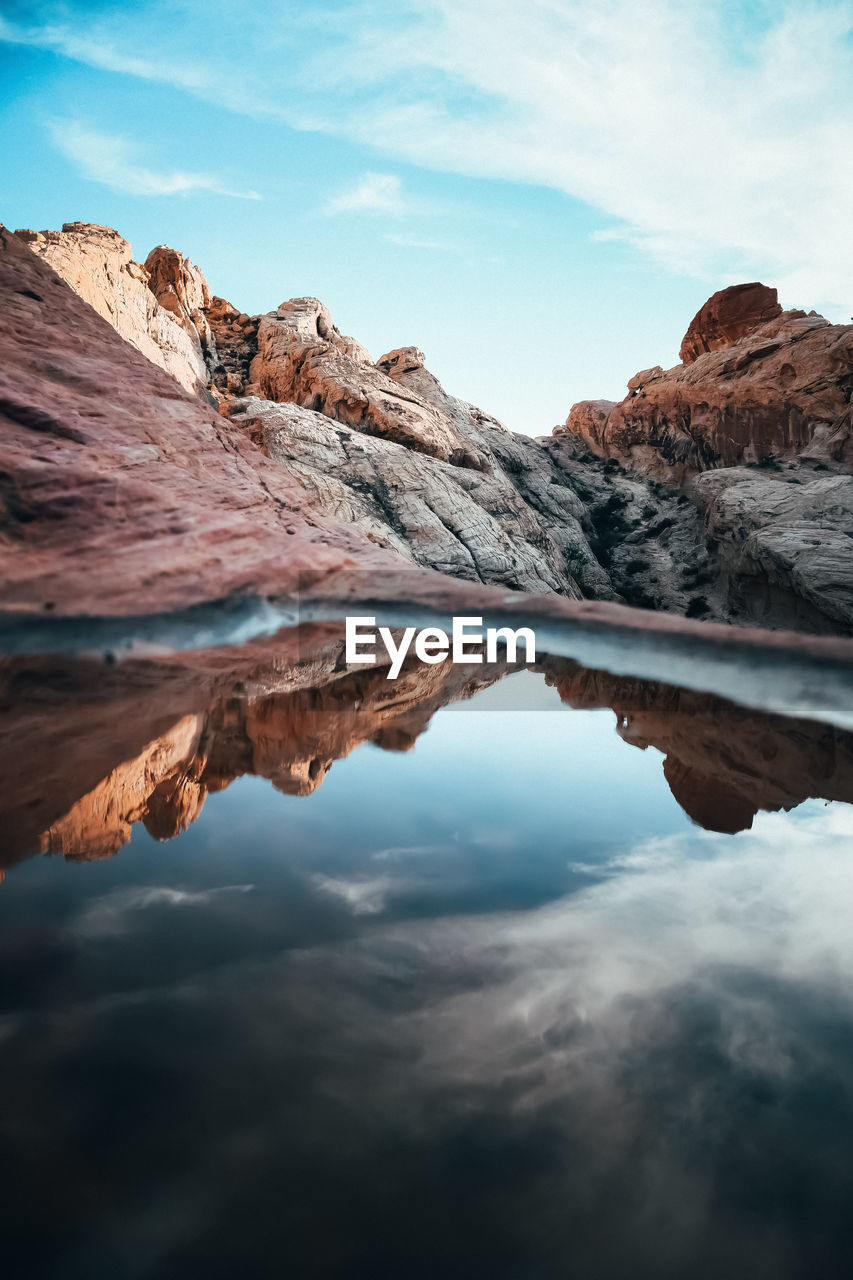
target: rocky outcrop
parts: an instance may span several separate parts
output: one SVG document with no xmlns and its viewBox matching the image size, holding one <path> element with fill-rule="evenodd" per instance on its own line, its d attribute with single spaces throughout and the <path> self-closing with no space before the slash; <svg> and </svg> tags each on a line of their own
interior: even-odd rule
<svg viewBox="0 0 853 1280">
<path fill-rule="evenodd" d="M 467 579 L 535 593 L 553 592 L 572 597 L 614 598 L 609 579 L 593 553 L 584 529 L 586 510 L 574 491 L 535 444 L 518 445 L 519 466 L 537 467 L 537 472 L 527 476 L 527 487 L 537 489 L 538 503 L 527 501 L 520 491 L 517 471 L 511 479 L 497 459 L 487 473 L 458 467 L 393 442 L 366 434 L 311 410 L 249 398 L 236 407 L 233 421 L 262 443 L 269 454 L 302 482 L 313 503 L 356 527 L 373 542 L 419 565 Z"/>
<path fill-rule="evenodd" d="M 554 430 L 578 436 L 593 453 L 680 483 L 687 473 L 773 458 L 805 457 L 842 470 L 853 468 L 853 326 L 832 325 L 816 314 L 788 310 L 726 345 L 720 345 L 721 331 L 708 350 L 665 372 L 658 366 L 632 377 L 627 398 L 617 404 L 604 401 L 581 402 L 573 407 L 565 425 Z"/>
<path fill-rule="evenodd" d="M 300 481 L 264 456 L 242 433 L 142 356 L 58 277 L 46 260 L 11 233 L 0 230 L 0 425 L 0 537 L 3 545 L 2 594 L 5 610 L 61 614 L 135 614 L 174 608 L 248 591 L 290 592 L 342 567 L 376 568 L 400 563 L 311 504 Z"/>
<path fill-rule="evenodd" d="M 258 333 L 258 353 L 250 369 L 250 378 L 262 398 L 301 405 L 367 434 L 378 436 L 455 465 L 483 469 L 487 464 L 455 430 L 447 416 L 416 394 L 402 394 L 397 383 L 372 362 L 362 345 L 338 332 L 327 309 L 315 298 L 301 298 L 282 303 L 276 311 L 260 318 Z"/>
<path fill-rule="evenodd" d="M 133 261 L 131 245 L 110 228 L 81 223 L 67 223 L 60 232 L 19 230 L 15 234 L 50 265 L 74 291 L 113 327 L 118 334 L 190 392 L 205 393 L 209 378 L 201 341 L 187 307 L 208 289 L 201 272 L 178 256 L 184 268 L 174 262 L 173 282 L 165 283 L 170 273 L 165 256 L 154 250 L 155 283 L 165 302 L 164 306 L 149 286 L 152 278 L 148 269 Z"/>
<path fill-rule="evenodd" d="M 691 322 L 681 344 L 679 357 L 683 364 L 691 363 L 702 354 L 732 345 L 766 323 L 775 319 L 783 312 L 778 300 L 777 291 L 757 282 L 728 287 L 717 292 L 706 301 Z"/>
<path fill-rule="evenodd" d="M 292 299 L 263 317 L 251 317 L 211 294 L 202 272 L 178 251 L 159 245 L 141 266 L 132 261 L 129 245 L 109 229 L 69 223 L 61 233 L 18 233 L 39 258 L 52 263 L 114 328 L 172 374 L 221 408 L 218 420 L 161 383 L 149 391 L 141 365 L 127 366 L 121 345 L 68 341 L 92 326 L 43 276 L 49 305 L 37 288 L 15 288 L 29 269 L 19 255 L 5 273 L 13 299 L 8 329 L 9 390 L 5 526 L 16 552 L 8 577 L 14 604 L 69 602 L 71 590 L 97 595 L 111 576 L 107 547 L 125 555 L 126 568 L 109 607 L 129 612 L 134 591 L 149 600 L 209 599 L 218 578 L 223 593 L 274 587 L 279 594 L 340 566 L 420 567 L 476 583 L 547 595 L 615 601 L 702 618 L 797 626 L 816 631 L 853 629 L 844 553 L 850 513 L 842 490 L 811 484 L 819 468 L 843 469 L 849 449 L 852 330 L 797 312 L 779 313 L 773 291 L 754 285 L 717 294 L 696 317 L 685 340 L 692 362 L 666 372 L 657 366 L 635 375 L 622 406 L 599 401 L 575 406 L 567 428 L 540 442 L 514 433 L 484 412 L 444 391 L 415 346 L 396 348 L 374 363 L 361 344 L 341 334 L 317 299 Z M 761 453 L 764 441 L 795 456 L 803 475 L 785 475 L 785 491 L 744 485 L 743 476 L 692 484 L 697 472 Z M 59 355 L 50 368 L 32 357 L 39 344 Z M 35 457 L 27 440 L 40 430 L 44 446 Z M 681 494 L 661 479 L 686 481 Z M 43 579 L 55 550 L 60 563 Z M 20 337 L 31 324 L 30 351 Z"/>
<path fill-rule="evenodd" d="M 659 365 L 632 376 L 623 402 L 587 401 L 574 406 L 564 427 L 556 428 L 547 447 L 555 454 L 588 450 L 646 484 L 652 478 L 680 487 L 704 519 L 706 546 L 713 573 L 701 575 L 690 608 L 701 617 L 703 603 L 710 615 L 775 627 L 788 626 L 819 632 L 853 632 L 853 566 L 849 552 L 853 530 L 850 494 L 853 484 L 853 326 L 833 325 L 814 313 L 780 310 L 774 290 L 753 283 L 716 293 L 694 318 L 682 344 L 682 364 L 665 372 Z M 614 590 L 623 591 L 619 578 L 610 571 Z"/>
<path fill-rule="evenodd" d="M 251 363 L 257 354 L 259 317 L 252 317 L 239 311 L 224 299 L 214 296 L 209 303 L 205 315 L 213 340 L 213 349 L 210 361 L 212 389 L 226 396 L 241 396 L 246 392 L 249 381 Z"/>
<path fill-rule="evenodd" d="M 698 476 L 691 487 L 706 515 L 708 535 L 718 549 L 728 582 L 728 594 L 739 615 L 759 625 L 787 625 L 795 629 L 853 632 L 853 477 L 792 469 L 777 474 L 756 472 L 745 468 L 727 468 Z"/>
<path fill-rule="evenodd" d="M 200 269 L 181 253 L 161 244 L 150 251 L 143 267 L 148 274 L 148 287 L 161 307 L 170 313 L 193 340 L 198 337 L 207 365 L 211 364 L 216 353 L 206 313 L 212 303 L 208 282 Z"/>
</svg>

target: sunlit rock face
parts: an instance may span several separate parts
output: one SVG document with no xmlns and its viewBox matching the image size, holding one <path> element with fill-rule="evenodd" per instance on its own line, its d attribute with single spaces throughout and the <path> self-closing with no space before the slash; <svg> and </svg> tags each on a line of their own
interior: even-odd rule
<svg viewBox="0 0 853 1280">
<path fill-rule="evenodd" d="M 781 315 L 782 309 L 778 301 L 777 291 L 757 282 L 728 287 L 712 295 L 692 320 L 682 341 L 679 355 L 682 363 L 689 364 L 704 353 L 729 346 Z"/>
<path fill-rule="evenodd" d="M 138 543 L 164 539 L 155 573 L 131 573 L 121 586 L 143 579 L 154 596 L 181 593 L 171 558 L 197 538 L 204 560 L 224 538 L 219 588 L 201 572 L 202 592 L 218 594 L 329 567 L 320 546 L 351 550 L 363 566 L 396 561 L 477 583 L 544 595 L 613 601 L 698 618 L 825 632 L 853 633 L 853 576 L 846 550 L 853 527 L 849 487 L 853 327 L 833 326 L 812 313 L 781 312 L 773 290 L 757 283 L 723 290 L 702 307 L 685 336 L 683 365 L 665 372 L 659 365 L 634 375 L 624 402 L 583 401 L 551 438 L 531 440 L 443 389 L 415 345 L 394 348 L 374 363 L 363 345 L 339 332 L 325 306 L 315 298 L 293 298 L 265 316 L 249 316 L 211 293 L 202 271 L 179 251 L 163 245 L 135 264 L 128 243 L 110 229 L 76 222 L 57 232 L 19 232 L 17 238 L 57 271 L 120 335 L 184 386 L 221 409 L 216 439 L 203 442 L 185 426 L 190 412 L 173 405 L 155 415 L 140 372 L 128 378 L 118 346 L 90 347 L 85 375 L 69 362 L 67 330 L 92 327 L 56 295 L 54 315 L 42 314 L 38 289 L 17 288 L 12 276 L 28 274 L 20 259 L 7 264 L 14 333 L 4 354 L 12 383 L 26 390 L 24 416 L 41 421 L 54 466 L 49 490 L 71 522 L 49 531 L 83 565 L 99 532 L 121 543 L 134 535 L 122 513 L 132 501 Z M 9 518 L 22 544 L 47 529 L 34 486 L 14 462 Z M 248 528 L 256 513 L 309 542 L 282 547 L 258 527 L 254 548 Z M 28 326 L 31 346 L 53 351 L 52 389 L 19 340 Z M 73 526 L 82 474 L 92 518 L 84 539 Z M 55 606 L 68 588 L 17 585 L 16 590 Z M 235 525 L 226 532 L 199 531 L 231 506 Z M 119 402 L 136 421 L 124 421 L 120 446 L 113 432 Z M 110 504 L 99 496 L 108 474 L 118 479 Z M 760 461 L 768 470 L 751 480 L 738 469 Z M 278 572 L 263 575 L 258 566 L 277 554 Z M 813 473 L 822 469 L 844 475 L 834 486 Z M 70 479 L 63 496 L 56 494 L 61 469 Z M 204 483 L 184 483 L 194 469 Z"/>
<path fill-rule="evenodd" d="M 660 365 L 640 372 L 628 380 L 628 395 L 622 402 L 584 401 L 573 406 L 565 425 L 554 430 L 579 436 L 595 452 L 678 480 L 689 472 L 772 458 L 804 457 L 848 472 L 853 464 L 853 431 L 850 405 L 853 388 L 853 325 L 833 325 L 814 312 L 780 309 L 775 289 L 755 283 L 730 287 L 713 295 L 694 317 L 681 344 L 681 364 L 665 371 Z"/>
<path fill-rule="evenodd" d="M 15 234 L 46 262 L 129 343 L 192 393 L 204 392 L 209 378 L 200 337 L 187 309 L 208 291 L 202 273 L 190 263 L 176 270 L 176 283 L 183 276 L 191 291 L 182 286 L 183 300 L 165 288 L 163 255 L 153 260 L 155 288 L 151 288 L 151 269 L 133 260 L 131 245 L 111 228 L 82 223 L 68 223 L 59 231 L 19 231 Z"/>
<path fill-rule="evenodd" d="M 364 346 L 338 332 L 327 309 L 315 298 L 301 298 L 282 303 L 276 311 L 260 318 L 258 333 L 258 352 L 249 374 L 264 399 L 298 404 L 371 435 L 375 435 L 455 465 L 482 469 L 487 463 L 455 429 L 449 417 L 416 394 L 402 396 L 396 383 L 379 367 L 373 364 Z"/>
<path fill-rule="evenodd" d="M 682 364 L 666 371 L 658 366 L 637 373 L 628 383 L 629 395 L 620 403 L 587 401 L 574 405 L 564 426 L 555 429 L 549 448 L 556 454 L 580 445 L 642 477 L 678 484 L 703 516 L 724 604 L 732 620 L 818 631 L 853 630 L 853 567 L 847 551 L 853 531 L 853 410 L 853 325 L 833 325 L 813 312 L 780 310 L 774 289 L 752 284 L 725 289 L 711 298 L 692 321 L 681 348 Z"/>
<path fill-rule="evenodd" d="M 136 614 L 177 608 L 246 591 L 290 592 L 334 569 L 383 567 L 397 563 L 353 530 L 311 506 L 299 481 L 269 459 L 242 433 L 135 350 L 52 270 L 47 260 L 14 235 L 0 229 L 0 424 L 0 525 L 4 542 L 0 576 L 4 608 L 35 614 L 67 615 Z M 168 325 L 187 342 L 187 332 L 169 317 Z"/>
</svg>

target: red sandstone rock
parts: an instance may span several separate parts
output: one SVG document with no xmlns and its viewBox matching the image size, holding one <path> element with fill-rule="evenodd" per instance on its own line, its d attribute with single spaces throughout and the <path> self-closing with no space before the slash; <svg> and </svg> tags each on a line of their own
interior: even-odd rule
<svg viewBox="0 0 853 1280">
<path fill-rule="evenodd" d="M 781 315 L 782 309 L 779 304 L 776 290 L 757 282 L 728 287 L 719 291 L 706 301 L 691 322 L 681 344 L 680 358 L 683 363 L 690 363 L 701 354 L 731 345 L 769 321 Z"/>
<path fill-rule="evenodd" d="M 393 565 L 398 561 L 309 504 L 297 479 L 265 457 L 246 437 L 137 352 L 15 235 L 0 229 L 0 466 L 4 479 L 0 493 L 1 585 L 5 610 L 51 610 L 53 614 L 130 614 L 178 607 L 247 590 L 287 593 L 333 569 Z"/>
<path fill-rule="evenodd" d="M 567 434 L 581 438 L 594 453 L 679 481 L 686 473 L 773 457 L 791 458 L 805 454 L 843 471 L 853 469 L 853 325 L 832 325 L 820 316 L 791 310 L 777 315 L 735 341 L 717 346 L 665 372 L 658 367 L 632 377 L 628 395 L 622 402 L 588 401 L 575 404 L 564 426 L 555 429 L 554 438 Z"/>
<path fill-rule="evenodd" d="M 148 285 L 160 306 L 169 312 L 194 341 L 197 337 L 205 354 L 211 347 L 211 333 L 205 313 L 211 302 L 210 290 L 203 272 L 181 253 L 165 245 L 154 247 L 146 259 L 144 267 L 149 276 Z"/>
<path fill-rule="evenodd" d="M 460 436 L 449 416 L 413 391 L 404 392 L 380 366 L 374 365 L 363 346 L 337 330 L 327 309 L 315 298 L 301 298 L 282 303 L 276 311 L 260 318 L 258 333 L 258 353 L 249 372 L 260 396 L 268 400 L 294 403 L 316 411 L 358 430 L 385 438 L 450 463 L 481 469 L 485 461 L 464 437 Z"/>
</svg>

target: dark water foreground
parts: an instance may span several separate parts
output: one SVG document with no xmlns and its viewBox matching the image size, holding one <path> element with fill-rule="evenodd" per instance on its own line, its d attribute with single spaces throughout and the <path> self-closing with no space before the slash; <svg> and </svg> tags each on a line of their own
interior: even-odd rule
<svg viewBox="0 0 853 1280">
<path fill-rule="evenodd" d="M 853 735 L 833 725 L 744 709 L 710 696 L 545 659 L 536 670 L 410 666 L 396 683 L 379 671 L 346 672 L 335 629 L 315 625 L 259 650 L 125 664 L 24 658 L 0 667 L 3 860 L 8 872 L 0 888 L 0 1262 L 9 1277 L 104 1278 L 298 1277 L 715 1278 L 847 1277 L 853 1251 Z"/>
</svg>

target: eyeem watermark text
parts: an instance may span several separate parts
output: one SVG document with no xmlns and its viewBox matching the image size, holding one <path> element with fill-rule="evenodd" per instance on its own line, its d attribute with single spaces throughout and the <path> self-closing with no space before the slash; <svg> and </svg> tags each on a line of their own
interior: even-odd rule
<svg viewBox="0 0 853 1280">
<path fill-rule="evenodd" d="M 436 664 L 449 659 L 455 663 L 474 664 L 484 661 L 482 649 L 485 645 L 485 661 L 497 662 L 499 645 L 505 650 L 505 659 L 510 662 L 516 662 L 519 645 L 524 645 L 526 663 L 535 662 L 535 635 L 532 629 L 525 627 L 514 629 L 507 627 L 483 629 L 483 617 L 454 617 L 451 634 L 438 627 L 428 627 L 418 630 L 412 626 L 400 630 L 399 642 L 391 629 L 383 626 L 375 628 L 375 617 L 347 617 L 345 621 L 345 659 L 347 664 L 376 664 L 378 647 L 383 646 L 390 660 L 388 679 L 397 678 L 412 647 L 415 655 L 423 663 Z"/>
</svg>

